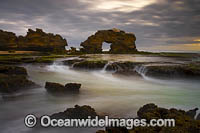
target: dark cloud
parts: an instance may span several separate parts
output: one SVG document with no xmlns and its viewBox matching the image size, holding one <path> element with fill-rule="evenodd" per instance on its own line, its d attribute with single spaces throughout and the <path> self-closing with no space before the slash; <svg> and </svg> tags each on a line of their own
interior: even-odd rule
<svg viewBox="0 0 200 133">
<path fill-rule="evenodd" d="M 38 27 L 43 29 L 48 32 L 58 33 L 65 37 L 68 41 L 70 45 L 79 46 L 80 42 L 85 40 L 90 35 L 100 29 L 109 29 L 114 27 L 119 28 L 128 32 L 135 32 L 137 39 L 137 45 L 139 48 L 156 46 L 161 45 L 170 45 L 185 44 L 198 43 L 194 41 L 200 38 L 200 0 L 150 0 L 149 4 L 147 0 L 124 0 L 122 4 L 120 0 L 111 0 L 110 3 L 106 3 L 106 0 L 64 0 L 60 1 L 50 0 L 0 0 L 0 29 L 12 31 L 18 34 L 25 34 L 28 28 L 34 28 Z"/>
</svg>

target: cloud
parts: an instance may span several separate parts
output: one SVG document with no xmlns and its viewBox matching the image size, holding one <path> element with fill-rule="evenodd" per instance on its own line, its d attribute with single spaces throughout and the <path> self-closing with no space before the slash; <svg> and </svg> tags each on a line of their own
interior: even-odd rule
<svg viewBox="0 0 200 133">
<path fill-rule="evenodd" d="M 156 0 L 122 0 L 124 1 L 118 0 L 108 0 L 110 1 L 104 0 L 80 0 L 80 2 L 85 2 L 89 4 L 90 4 L 90 8 L 88 8 L 92 10 L 103 11 L 107 11 L 109 12 L 114 10 L 115 11 L 125 12 L 129 12 L 137 10 L 139 10 L 144 7 L 151 4 L 156 2 Z"/>
<path fill-rule="evenodd" d="M 45 31 L 60 34 L 66 38 L 70 46 L 77 46 L 89 36 L 98 30 L 103 29 L 119 28 L 128 32 L 135 32 L 137 39 L 136 43 L 139 49 L 146 48 L 144 47 L 151 49 L 152 47 L 161 46 L 169 47 L 173 45 L 182 47 L 185 44 L 191 44 L 196 43 L 200 36 L 200 14 L 200 1 L 198 0 L 157 0 L 109 0 L 111 1 L 103 0 L 64 0 L 60 1 L 50 0 L 19 0 L 15 1 L 11 0 L 0 0 L 0 29 L 16 32 L 18 34 L 25 34 L 28 28 L 41 28 Z"/>
<path fill-rule="evenodd" d="M 200 43 L 196 43 L 192 44 L 176 44 L 168 46 L 164 45 L 161 45 L 153 46 L 150 51 L 161 51 L 159 50 L 166 51 L 200 51 Z M 144 50 L 148 50 L 150 49 L 144 48 Z"/>
</svg>

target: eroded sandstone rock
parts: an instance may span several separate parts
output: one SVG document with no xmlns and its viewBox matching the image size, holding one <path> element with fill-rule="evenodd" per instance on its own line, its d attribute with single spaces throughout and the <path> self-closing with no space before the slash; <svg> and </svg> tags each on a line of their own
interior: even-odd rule
<svg viewBox="0 0 200 133">
<path fill-rule="evenodd" d="M 41 29 L 36 29 L 36 31 L 29 29 L 26 36 L 16 36 L 14 33 L 10 32 L 5 32 L 7 31 L 0 30 L 0 49 L 3 50 L 13 50 L 32 51 L 36 51 L 49 52 L 53 52 L 58 53 L 65 52 L 65 46 L 67 46 L 67 41 L 59 35 L 57 34 L 55 35 L 51 33 L 46 33 Z"/>
<path fill-rule="evenodd" d="M 102 42 L 111 43 L 111 47 L 110 52 L 113 53 L 131 53 L 137 51 L 135 43 L 136 39 L 135 35 L 131 33 L 126 33 L 123 31 L 116 29 L 113 29 L 109 30 L 101 30 L 96 32 L 95 35 L 88 37 L 88 39 L 80 44 L 83 48 L 80 50 L 87 53 L 101 53 L 102 51 Z"/>
</svg>

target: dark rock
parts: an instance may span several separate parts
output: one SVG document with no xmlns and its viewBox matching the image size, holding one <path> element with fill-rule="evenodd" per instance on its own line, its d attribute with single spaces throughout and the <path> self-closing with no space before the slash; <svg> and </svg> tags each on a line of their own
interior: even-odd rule
<svg viewBox="0 0 200 133">
<path fill-rule="evenodd" d="M 29 88 L 33 86 L 37 86 L 33 82 L 27 79 L 27 72 L 25 68 L 16 66 L 0 65 L 0 92 L 5 93 L 12 93 L 25 89 Z"/>
<path fill-rule="evenodd" d="M 123 31 L 116 29 L 112 29 L 110 30 L 101 30 L 96 32 L 95 35 L 88 37 L 88 39 L 80 44 L 83 48 L 81 50 L 82 52 L 91 53 L 102 53 L 102 42 L 111 43 L 111 47 L 110 52 L 113 53 L 129 53 L 137 51 L 136 48 L 135 44 L 136 38 L 134 34 L 130 33 L 126 33 Z"/>
<path fill-rule="evenodd" d="M 90 116 L 92 117 L 90 118 L 95 118 L 97 115 L 98 117 L 98 115 L 93 108 L 87 105 L 81 106 L 77 105 L 76 104 L 74 108 L 69 108 L 67 109 L 63 112 L 56 113 L 52 115 L 51 114 L 51 118 L 60 119 L 79 119 L 77 118 L 82 119 L 87 119 L 89 115 Z"/>
<path fill-rule="evenodd" d="M 12 93 L 22 90 L 30 88 L 30 87 L 35 85 L 34 83 L 26 78 L 26 76 L 22 75 L 12 75 L 0 74 L 0 92 L 5 93 Z"/>
<path fill-rule="evenodd" d="M 200 122 L 199 120 L 195 120 L 193 116 L 197 109 L 189 110 L 191 111 L 186 112 L 183 110 L 178 110 L 173 108 L 171 109 L 167 109 L 159 107 L 156 105 L 152 103 L 148 104 L 147 104 L 140 108 L 137 113 L 140 120 L 141 119 L 147 119 L 147 124 L 149 124 L 149 121 L 152 119 L 175 119 L 175 127 L 164 127 L 166 126 L 161 127 L 155 126 L 157 127 L 147 127 L 149 126 L 144 127 L 140 126 L 141 127 L 135 127 L 132 129 L 128 130 L 128 132 L 129 133 L 199 133 L 200 131 Z M 105 128 L 107 129 L 103 132 L 102 130 L 100 133 L 117 133 L 119 132 L 126 133 L 127 131 L 123 131 L 119 128 L 118 127 L 114 127 L 112 128 Z M 110 132 L 109 131 L 108 129 L 110 129 Z M 192 118 L 191 116 L 192 113 Z"/>
<path fill-rule="evenodd" d="M 107 127 L 106 129 L 106 133 L 129 133 L 128 129 L 125 127 Z"/>
<path fill-rule="evenodd" d="M 45 87 L 48 92 L 59 93 L 74 92 L 79 92 L 79 90 L 81 86 L 81 84 L 73 83 L 69 83 L 64 86 L 64 85 L 57 83 L 50 82 L 46 82 Z"/>
<path fill-rule="evenodd" d="M 195 108 L 195 109 L 190 110 L 186 112 L 186 116 L 187 115 L 194 119 L 196 115 L 196 113 L 198 109 L 199 108 Z"/>
<path fill-rule="evenodd" d="M 13 75 L 27 75 L 27 72 L 25 68 L 16 66 L 10 66 L 0 65 L 0 73 L 4 74 Z"/>
<path fill-rule="evenodd" d="M 196 120 L 200 120 L 200 115 L 199 113 L 196 119 Z"/>
<path fill-rule="evenodd" d="M 10 50 L 33 51 L 51 52 L 58 53 L 63 53 L 67 50 L 65 50 L 65 46 L 67 46 L 67 41 L 64 39 L 59 35 L 55 35 L 50 33 L 46 33 L 44 32 L 40 29 L 36 29 L 36 31 L 29 29 L 26 36 L 20 36 L 18 37 L 13 33 L 0 30 L 0 49 L 3 50 Z"/>
<path fill-rule="evenodd" d="M 16 45 L 17 39 L 16 35 L 14 33 L 1 30 L 0 31 L 0 49 L 3 50 L 8 50 L 13 49 L 17 47 Z"/>
<path fill-rule="evenodd" d="M 130 71 L 132 70 L 123 70 L 121 71 L 117 71 L 113 73 L 113 75 L 117 75 L 128 76 L 135 76 L 140 77 L 142 76 L 135 71 L 134 70 Z"/>
<path fill-rule="evenodd" d="M 196 132 L 198 133 L 200 130 L 200 121 L 195 120 L 191 115 L 193 116 L 193 113 L 196 109 L 188 111 L 190 112 L 188 116 L 188 113 L 182 110 L 172 109 L 167 109 L 161 108 L 157 106 L 154 104 L 147 104 L 140 108 L 138 112 L 137 113 L 139 117 L 139 118 L 146 119 L 149 121 L 151 119 L 175 119 L 175 127 L 155 127 L 147 128 L 149 127 L 141 128 L 136 128 L 132 131 L 140 132 L 142 131 L 144 132 L 152 130 L 155 132 L 159 132 L 160 133 L 165 132 L 169 132 L 176 133 L 177 131 L 180 132 L 184 132 L 191 133 Z"/>
<path fill-rule="evenodd" d="M 76 63 L 79 63 L 85 60 L 81 59 L 72 59 L 70 60 L 64 60 L 63 63 L 64 65 L 68 65 L 71 66 Z"/>
<path fill-rule="evenodd" d="M 63 92 L 65 90 L 65 86 L 61 84 L 57 83 L 50 82 L 46 82 L 45 87 L 47 90 L 47 91 L 52 92 Z"/>
<path fill-rule="evenodd" d="M 186 65 L 157 65 L 147 66 L 146 69 L 147 70 L 145 74 L 147 76 L 158 78 L 200 78 L 200 65 L 188 64 Z"/>
<path fill-rule="evenodd" d="M 70 47 L 70 50 L 68 50 L 68 53 L 73 54 L 79 53 L 78 52 L 78 50 L 74 47 Z"/>
<path fill-rule="evenodd" d="M 143 63 L 138 62 L 134 62 L 127 61 L 123 62 L 115 62 L 108 64 L 107 68 L 106 66 L 106 71 L 130 71 L 134 69 L 135 67 L 136 66 L 141 64 Z"/>
<path fill-rule="evenodd" d="M 107 63 L 107 61 L 81 61 L 83 62 L 78 62 L 73 65 L 73 68 L 80 69 L 85 69 L 94 70 L 103 69 L 104 67 Z"/>
<path fill-rule="evenodd" d="M 79 91 L 80 87 L 81 89 L 81 84 L 73 83 L 69 83 L 65 85 L 65 88 L 70 91 Z"/>
<path fill-rule="evenodd" d="M 142 118 L 146 117 L 146 115 L 145 117 L 146 113 L 148 113 L 156 109 L 157 107 L 158 109 L 157 105 L 156 105 L 152 103 L 148 104 L 147 104 L 140 108 L 137 113 L 138 117 Z"/>
<path fill-rule="evenodd" d="M 105 133 L 107 132 L 103 130 L 99 130 L 95 133 Z"/>
</svg>

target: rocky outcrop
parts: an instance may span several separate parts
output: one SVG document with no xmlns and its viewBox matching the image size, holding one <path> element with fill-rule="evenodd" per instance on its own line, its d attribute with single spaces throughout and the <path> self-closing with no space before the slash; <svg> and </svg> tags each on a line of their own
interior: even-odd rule
<svg viewBox="0 0 200 133">
<path fill-rule="evenodd" d="M 3 93 L 12 93 L 25 89 L 29 88 L 34 85 L 35 85 L 34 83 L 26 78 L 26 76 L 22 75 L 10 75 L 0 74 L 0 92 Z"/>
<path fill-rule="evenodd" d="M 103 60 L 97 61 L 99 60 L 95 61 L 89 61 L 85 60 L 87 61 L 78 62 L 73 65 L 73 68 L 76 69 L 81 69 L 96 70 L 103 69 L 104 67 L 107 63 L 108 62 Z"/>
<path fill-rule="evenodd" d="M 96 133 L 129 133 L 128 129 L 125 127 L 117 127 L 119 128 L 111 127 L 106 127 L 106 132 L 100 131 L 102 132 L 98 131 L 100 132 L 97 131 Z"/>
<path fill-rule="evenodd" d="M 96 133 L 109 133 L 107 132 L 114 133 L 199 133 L 200 129 L 200 123 L 199 119 L 196 119 L 193 117 L 197 110 L 197 108 L 187 111 L 187 112 L 183 110 L 178 110 L 173 108 L 171 109 L 167 109 L 159 107 L 156 105 L 152 103 L 142 106 L 138 111 L 137 114 L 139 119 L 146 119 L 148 124 L 151 119 L 175 119 L 175 127 L 164 127 L 166 126 L 160 127 L 157 126 L 153 127 L 148 126 L 144 127 L 140 126 L 141 127 L 135 127 L 132 129 L 128 130 L 120 127 L 106 128 L 106 130 L 104 131 L 99 131 Z"/>
<path fill-rule="evenodd" d="M 1 30 L 0 31 L 0 48 L 1 50 L 5 50 L 16 49 L 17 47 L 17 35 L 16 37 L 15 33 L 5 31 Z"/>
<path fill-rule="evenodd" d="M 167 109 L 156 106 L 158 105 L 152 104 L 147 104 L 140 108 L 137 114 L 138 114 L 139 118 L 144 119 L 150 120 L 151 119 L 175 119 L 176 124 L 175 127 L 155 127 L 147 128 L 149 127 L 141 128 L 137 128 L 133 130 L 137 132 L 142 131 L 148 131 L 152 130 L 154 132 L 162 133 L 169 132 L 176 133 L 177 131 L 180 132 L 185 132 L 189 133 L 198 132 L 200 131 L 200 121 L 196 120 L 195 119 L 193 114 L 196 113 L 197 109 L 197 108 L 190 110 L 187 112 L 183 110 L 178 110 L 173 108 L 171 109 Z"/>
<path fill-rule="evenodd" d="M 187 64 L 177 65 L 154 65 L 146 66 L 146 70 L 145 75 L 148 76 L 156 78 L 200 78 L 200 65 L 195 63 L 191 64 Z"/>
<path fill-rule="evenodd" d="M 189 119 L 195 119 L 196 111 L 197 113 L 198 108 L 192 109 L 188 111 L 173 109 L 175 108 L 169 109 L 167 109 L 159 107 L 153 103 L 149 103 L 151 104 L 147 104 L 143 106 L 138 110 L 137 114 L 139 118 L 141 118 L 149 120 L 153 118 L 158 118 L 156 119 L 163 118 L 169 118 L 180 119 L 180 116 L 182 116 L 182 119 L 190 117 Z"/>
<path fill-rule="evenodd" d="M 80 87 L 81 89 L 81 84 L 75 83 L 69 83 L 65 85 L 65 88 L 70 91 L 79 91 Z"/>
<path fill-rule="evenodd" d="M 63 112 L 56 113 L 50 116 L 51 118 L 58 119 L 87 119 L 89 115 L 90 116 L 92 117 L 90 118 L 95 118 L 97 115 L 98 117 L 98 115 L 93 108 L 87 105 L 79 106 L 80 105 L 75 105 L 74 108 L 69 108 L 67 109 Z"/>
<path fill-rule="evenodd" d="M 194 119 L 198 110 L 198 108 L 197 108 L 190 110 L 186 112 L 186 116 L 187 115 Z"/>
<path fill-rule="evenodd" d="M 127 76 L 125 77 L 130 76 L 135 76 L 133 77 L 137 76 L 135 77 L 141 77 L 141 76 L 137 71 L 133 70 L 119 70 L 121 71 L 117 71 L 112 74 L 115 76 Z"/>
<path fill-rule="evenodd" d="M 25 68 L 16 66 L 12 66 L 0 65 L 0 72 L 1 74 L 14 75 L 22 75 L 27 76 L 27 72 Z"/>
<path fill-rule="evenodd" d="M 27 79 L 27 73 L 26 69 L 22 67 L 12 66 L 5 66 L 1 65 L 0 68 L 0 92 L 3 93 L 12 93 L 29 88 L 32 86 L 35 86 L 35 84 L 31 81 Z"/>
<path fill-rule="evenodd" d="M 102 42 L 111 43 L 110 49 L 110 53 L 132 53 L 136 51 L 136 47 L 135 43 L 136 39 L 135 35 L 131 33 L 126 33 L 123 31 L 116 29 L 113 29 L 109 30 L 101 30 L 96 32 L 95 35 L 88 37 L 88 39 L 80 44 L 83 48 L 81 50 L 82 52 L 89 53 L 102 53 Z"/>
<path fill-rule="evenodd" d="M 200 120 L 200 115 L 199 113 L 196 119 L 199 120 Z"/>
<path fill-rule="evenodd" d="M 64 85 L 57 83 L 50 82 L 46 82 L 45 87 L 47 90 L 47 91 L 52 92 L 61 92 L 59 91 L 63 92 L 65 89 Z"/>
<path fill-rule="evenodd" d="M 83 62 L 81 61 L 85 61 L 82 59 L 69 59 L 71 60 L 66 60 L 62 61 L 64 65 L 72 66 L 73 64 Z"/>
<path fill-rule="evenodd" d="M 105 71 L 128 71 L 132 70 L 138 65 L 143 64 L 139 62 L 135 62 L 125 61 L 123 62 L 117 62 L 109 63 L 105 69 L 107 70 Z"/>
<path fill-rule="evenodd" d="M 60 93 L 75 92 L 79 92 L 80 87 L 81 89 L 81 84 L 75 83 L 69 83 L 64 86 L 64 85 L 57 83 L 50 82 L 46 82 L 45 87 L 48 92 L 55 93 Z"/>
<path fill-rule="evenodd" d="M 26 36 L 17 36 L 13 33 L 12 32 L 8 32 L 1 30 L 0 31 L 0 49 L 3 50 L 13 50 L 32 51 L 36 51 L 49 52 L 53 52 L 58 53 L 65 52 L 65 46 L 67 46 L 67 41 L 57 34 L 55 35 L 51 33 L 46 33 L 41 30 L 43 29 L 36 29 L 36 31 L 29 29 Z"/>
</svg>

